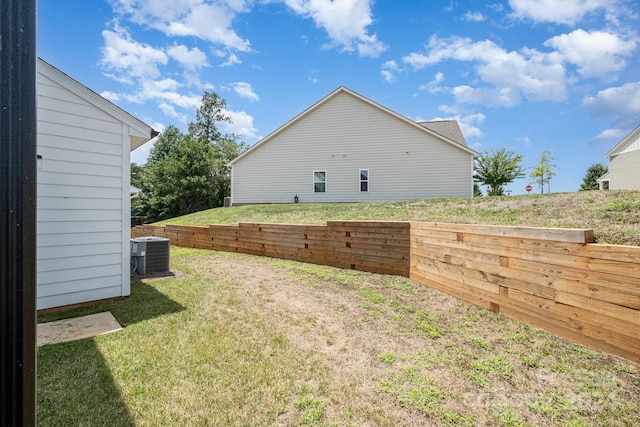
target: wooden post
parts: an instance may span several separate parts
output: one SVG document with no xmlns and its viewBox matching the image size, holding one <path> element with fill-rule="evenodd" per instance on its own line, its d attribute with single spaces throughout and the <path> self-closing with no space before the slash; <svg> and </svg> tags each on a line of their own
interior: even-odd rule
<svg viewBox="0 0 640 427">
<path fill-rule="evenodd" d="M 36 11 L 36 0 L 0 0 L 0 426 L 35 426 L 36 376 L 36 214 Z"/>
</svg>

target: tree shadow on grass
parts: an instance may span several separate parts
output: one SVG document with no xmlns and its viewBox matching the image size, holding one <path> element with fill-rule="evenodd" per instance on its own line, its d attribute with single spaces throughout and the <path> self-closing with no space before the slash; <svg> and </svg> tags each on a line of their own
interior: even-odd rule
<svg viewBox="0 0 640 427">
<path fill-rule="evenodd" d="M 37 424 L 43 426 L 118 426 L 127 427 L 136 425 L 111 374 L 109 367 L 96 344 L 94 339 L 84 339 L 71 342 L 38 347 L 37 398 Z"/>
</svg>

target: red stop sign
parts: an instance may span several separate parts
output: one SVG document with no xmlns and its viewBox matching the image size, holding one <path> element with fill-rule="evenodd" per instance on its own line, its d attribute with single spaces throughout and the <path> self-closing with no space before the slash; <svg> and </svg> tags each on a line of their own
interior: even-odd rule
<svg viewBox="0 0 640 427">
<path fill-rule="evenodd" d="M 531 185 L 527 185 L 526 187 L 526 191 L 529 192 L 532 190 L 532 186 Z"/>
</svg>

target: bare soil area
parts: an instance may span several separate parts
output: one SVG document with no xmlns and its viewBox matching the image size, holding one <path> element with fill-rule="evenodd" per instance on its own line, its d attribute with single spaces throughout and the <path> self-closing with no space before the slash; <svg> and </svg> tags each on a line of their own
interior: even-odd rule
<svg viewBox="0 0 640 427">
<path fill-rule="evenodd" d="M 211 252 L 197 257 L 191 265 L 197 273 L 225 279 L 225 291 L 240 304 L 241 315 L 261 318 L 283 332 L 287 340 L 307 358 L 305 363 L 315 366 L 311 374 L 300 378 L 310 397 L 322 410 L 306 425 L 412 426 L 435 425 L 490 425 L 503 426 L 602 425 L 623 426 L 640 425 L 640 371 L 630 362 L 568 342 L 445 295 L 408 279 L 242 255 Z M 278 425 L 294 425 L 309 408 L 291 404 L 278 417 Z"/>
</svg>

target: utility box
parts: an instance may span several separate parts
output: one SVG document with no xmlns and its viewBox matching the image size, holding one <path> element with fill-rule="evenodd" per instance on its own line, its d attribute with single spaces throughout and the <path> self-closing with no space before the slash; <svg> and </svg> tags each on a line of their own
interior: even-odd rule
<svg viewBox="0 0 640 427">
<path fill-rule="evenodd" d="M 139 237 L 130 240 L 131 260 L 131 268 L 139 274 L 145 274 L 157 272 L 164 272 L 169 271 L 170 255 L 170 240 L 162 237 L 150 236 L 152 237 Z"/>
</svg>

